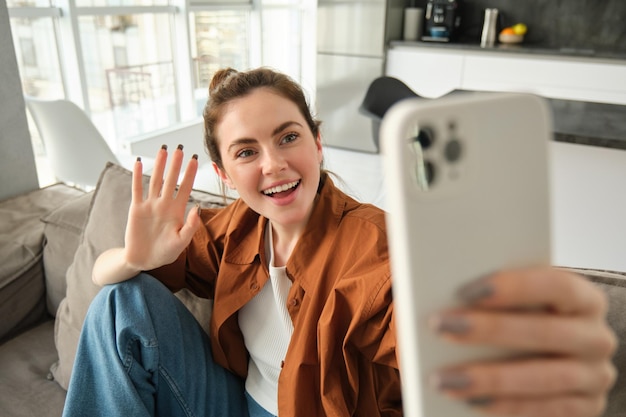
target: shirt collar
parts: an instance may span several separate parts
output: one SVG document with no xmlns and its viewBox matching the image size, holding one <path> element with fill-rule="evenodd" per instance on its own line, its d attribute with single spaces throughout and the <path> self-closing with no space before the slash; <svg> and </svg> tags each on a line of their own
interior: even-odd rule
<svg viewBox="0 0 626 417">
<path fill-rule="evenodd" d="M 305 229 L 287 263 L 287 272 L 291 279 L 297 278 L 306 291 L 307 277 L 305 273 L 310 255 L 322 247 L 321 243 L 328 238 L 333 239 L 338 228 L 347 202 L 347 196 L 338 190 L 327 173 L 323 173 L 311 216 Z M 257 256 L 261 262 L 266 263 L 266 258 L 264 240 L 264 233 L 268 220 L 254 212 L 241 200 L 237 200 L 234 214 L 227 233 L 227 239 L 238 242 L 225 258 L 226 262 L 239 265 L 252 264 Z M 249 233 L 252 228 L 256 228 L 256 233 Z"/>
<path fill-rule="evenodd" d="M 334 240 L 347 203 L 347 196 L 338 190 L 328 174 L 324 173 L 322 177 L 321 186 L 310 218 L 306 228 L 295 247 L 287 263 L 287 271 L 291 278 L 298 281 L 306 292 L 310 284 L 311 274 L 305 273 L 310 267 L 310 260 L 315 252 L 329 249 L 330 245 L 324 245 L 323 242 Z"/>
</svg>

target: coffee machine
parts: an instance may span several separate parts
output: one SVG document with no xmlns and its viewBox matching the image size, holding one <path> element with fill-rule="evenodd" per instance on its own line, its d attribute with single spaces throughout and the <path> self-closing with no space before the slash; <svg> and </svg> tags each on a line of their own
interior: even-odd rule
<svg viewBox="0 0 626 417">
<path fill-rule="evenodd" d="M 443 42 L 449 42 L 454 39 L 460 24 L 460 12 L 459 14 L 460 1 L 456 0 L 428 0 L 425 15 L 425 29 L 422 38 L 423 41 Z"/>
</svg>

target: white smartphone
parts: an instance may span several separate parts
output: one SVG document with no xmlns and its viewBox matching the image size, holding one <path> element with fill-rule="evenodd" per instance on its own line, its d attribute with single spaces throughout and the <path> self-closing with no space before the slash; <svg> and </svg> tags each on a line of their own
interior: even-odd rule
<svg viewBox="0 0 626 417">
<path fill-rule="evenodd" d="M 427 327 L 428 318 L 435 312 L 458 305 L 454 292 L 463 284 L 501 269 L 538 264 L 547 265 L 550 261 L 550 226 L 548 164 L 548 146 L 552 131 L 551 116 L 544 100 L 531 94 L 483 93 L 466 92 L 434 100 L 410 99 L 398 103 L 387 112 L 381 124 L 381 141 L 388 198 L 388 230 L 405 415 L 412 417 L 462 417 L 479 415 L 469 407 L 436 393 L 426 382 L 430 374 L 441 367 L 483 358 L 491 358 L 512 353 L 477 347 L 458 347 L 442 341 Z"/>
</svg>

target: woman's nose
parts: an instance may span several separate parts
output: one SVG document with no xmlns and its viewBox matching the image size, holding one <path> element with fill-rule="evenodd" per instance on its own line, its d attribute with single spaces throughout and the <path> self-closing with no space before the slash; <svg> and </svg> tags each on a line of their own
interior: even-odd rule
<svg viewBox="0 0 626 417">
<path fill-rule="evenodd" d="M 262 166 L 264 174 L 273 174 L 279 172 L 287 167 L 287 163 L 284 157 L 279 152 L 275 151 L 268 151 L 264 153 L 263 162 L 263 166 Z"/>
</svg>

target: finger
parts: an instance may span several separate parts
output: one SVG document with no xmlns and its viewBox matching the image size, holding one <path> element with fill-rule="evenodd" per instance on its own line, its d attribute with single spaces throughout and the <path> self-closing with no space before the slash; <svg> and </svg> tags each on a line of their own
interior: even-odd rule
<svg viewBox="0 0 626 417">
<path fill-rule="evenodd" d="M 540 397 L 575 394 L 584 395 L 593 395 L 605 393 L 613 386 L 616 378 L 616 371 L 610 361 L 603 361 L 585 362 L 568 358 L 535 358 L 533 359 L 478 363 L 445 370 L 434 375 L 431 381 L 438 390 L 446 391 L 456 398 L 493 398 L 516 397 Z"/>
<path fill-rule="evenodd" d="M 561 316 L 549 313 L 537 312 L 505 312 L 473 309 L 450 311 L 434 316 L 430 319 L 430 326 L 443 337 L 457 343 L 477 345 L 486 345 L 524 352 L 537 352 L 573 355 L 590 358 L 602 358 L 609 357 L 614 353 L 617 343 L 614 333 L 604 322 L 593 318 L 582 318 L 574 316 Z"/>
<path fill-rule="evenodd" d="M 176 197 L 177 200 L 182 200 L 186 203 L 193 187 L 194 182 L 198 167 L 198 155 L 194 154 L 189 162 L 185 171 L 184 176 L 178 190 Z"/>
<path fill-rule="evenodd" d="M 162 191 L 162 195 L 173 198 L 176 188 L 182 164 L 183 154 L 183 145 L 179 144 L 177 148 L 174 152 L 172 156 L 167 174 L 165 180 Z"/>
<path fill-rule="evenodd" d="M 143 194 L 142 171 L 143 167 L 142 165 L 141 158 L 137 156 L 137 159 L 133 167 L 132 180 L 132 194 L 131 201 L 136 204 L 143 201 Z"/>
<path fill-rule="evenodd" d="M 193 209 L 188 213 L 186 221 L 179 233 L 181 240 L 188 245 L 196 231 L 197 231 L 202 224 L 200 216 L 200 207 L 199 205 L 194 209 Z"/>
<path fill-rule="evenodd" d="M 470 402 L 470 405 L 474 404 L 478 405 L 477 410 L 487 415 L 508 416 L 539 417 L 597 417 L 601 415 L 606 407 L 606 397 L 602 395 L 593 396 L 571 395 L 566 396 L 550 397 L 536 399 L 516 398 L 494 399 L 496 400 Z"/>
<path fill-rule="evenodd" d="M 607 309 L 607 302 L 604 293 L 588 281 L 579 275 L 563 269 L 543 267 L 508 270 L 496 273 L 486 278 L 475 281 L 462 288 L 459 292 L 459 296 L 468 303 L 490 308 L 526 308 L 547 307 L 558 312 L 569 314 L 589 314 L 599 316 L 605 316 Z"/>
<path fill-rule="evenodd" d="M 158 198 L 161 193 L 161 189 L 163 184 L 163 177 L 165 169 L 167 158 L 167 145 L 162 145 L 161 149 L 157 153 L 155 160 L 154 166 L 152 172 L 149 187 L 149 198 Z"/>
</svg>

